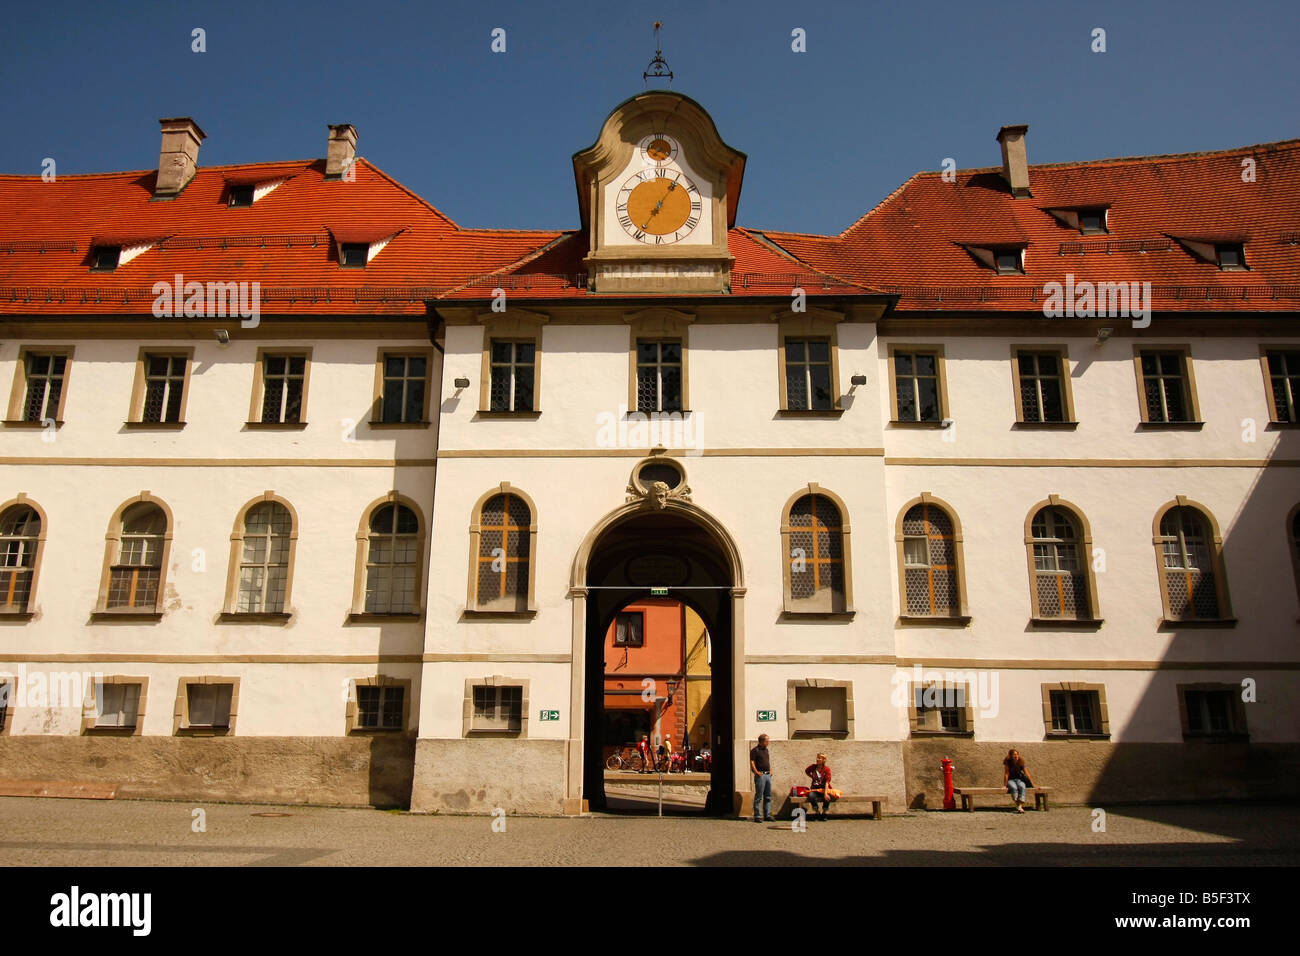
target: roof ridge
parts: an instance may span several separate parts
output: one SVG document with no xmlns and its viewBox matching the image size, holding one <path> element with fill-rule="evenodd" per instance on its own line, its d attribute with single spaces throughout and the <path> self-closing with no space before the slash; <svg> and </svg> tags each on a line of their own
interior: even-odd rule
<svg viewBox="0 0 1300 956">
<path fill-rule="evenodd" d="M 201 166 L 197 168 L 195 176 L 207 172 L 236 169 L 245 169 L 259 167 L 282 167 L 303 164 L 305 169 L 321 160 L 315 158 L 278 161 Z M 88 173 L 60 173 L 56 181 L 67 179 L 82 179 L 137 176 L 157 173 L 156 169 L 124 170 Z M 42 174 L 0 173 L 0 180 L 42 180 Z"/>
<path fill-rule="evenodd" d="M 874 287 L 819 269 L 785 249 L 778 244 L 759 233 L 752 233 L 743 227 L 735 227 L 735 231 L 739 231 L 749 239 L 768 248 L 792 262 L 805 268 L 812 274 L 818 275 L 855 288 L 859 288 L 869 292 L 878 293 L 882 291 Z"/>
<path fill-rule="evenodd" d="M 555 238 L 521 257 L 496 269 L 470 277 L 460 284 L 449 288 L 440 293 L 437 298 L 442 299 L 450 295 L 468 288 L 486 278 L 500 275 L 533 261 L 560 243 L 576 234 L 576 233 L 563 233 Z"/>
</svg>

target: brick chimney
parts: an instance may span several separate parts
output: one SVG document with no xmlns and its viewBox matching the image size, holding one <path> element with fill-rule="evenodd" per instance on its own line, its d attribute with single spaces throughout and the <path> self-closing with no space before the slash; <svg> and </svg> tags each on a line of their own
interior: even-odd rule
<svg viewBox="0 0 1300 956">
<path fill-rule="evenodd" d="M 1003 164 L 1002 175 L 1009 185 L 1013 197 L 1022 198 L 1030 196 L 1026 143 L 1027 125 L 1002 126 L 996 138 L 1001 145 Z"/>
<path fill-rule="evenodd" d="M 329 135 L 325 177 L 329 179 L 339 179 L 354 161 L 358 136 L 356 128 L 350 124 L 329 125 Z"/>
<path fill-rule="evenodd" d="M 179 117 L 160 120 L 162 135 L 158 172 L 154 193 L 156 198 L 171 198 L 177 195 L 195 175 L 200 144 L 207 137 L 191 117 Z"/>
</svg>

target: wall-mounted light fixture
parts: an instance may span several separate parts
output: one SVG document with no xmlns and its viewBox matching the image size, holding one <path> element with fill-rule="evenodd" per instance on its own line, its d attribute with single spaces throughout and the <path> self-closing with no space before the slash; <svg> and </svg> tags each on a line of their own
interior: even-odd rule
<svg viewBox="0 0 1300 956">
<path fill-rule="evenodd" d="M 461 376 L 454 379 L 454 385 L 456 389 L 464 389 L 469 387 L 470 383 L 469 378 Z"/>
<path fill-rule="evenodd" d="M 851 376 L 851 385 L 856 387 L 857 386 L 867 384 L 867 379 L 864 374 L 858 373 Z"/>
<path fill-rule="evenodd" d="M 230 341 L 230 336 L 228 330 L 224 329 L 216 329 L 214 331 L 217 342 L 221 345 L 228 345 Z"/>
<path fill-rule="evenodd" d="M 1102 345 L 1112 336 L 1113 329 L 1108 327 L 1098 329 L 1096 339 L 1097 347 Z"/>
</svg>

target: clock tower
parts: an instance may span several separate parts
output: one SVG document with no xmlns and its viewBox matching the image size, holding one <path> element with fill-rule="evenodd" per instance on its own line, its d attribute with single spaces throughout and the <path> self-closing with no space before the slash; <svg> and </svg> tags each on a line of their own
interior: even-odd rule
<svg viewBox="0 0 1300 956">
<path fill-rule="evenodd" d="M 585 261 L 591 289 L 596 293 L 631 293 L 729 292 L 731 262 L 727 241 L 727 230 L 733 226 L 746 156 L 725 144 L 705 110 L 689 97 L 667 90 L 652 90 L 625 101 L 608 116 L 594 145 L 573 156 L 582 222 L 590 243 Z"/>
</svg>

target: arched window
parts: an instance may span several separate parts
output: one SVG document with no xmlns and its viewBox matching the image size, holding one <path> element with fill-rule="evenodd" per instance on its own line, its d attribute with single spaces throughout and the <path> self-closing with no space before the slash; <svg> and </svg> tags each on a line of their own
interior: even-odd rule
<svg viewBox="0 0 1300 956">
<path fill-rule="evenodd" d="M 1214 526 L 1206 511 L 1181 496 L 1157 516 L 1156 539 L 1165 616 L 1170 621 L 1219 620 L 1229 618 L 1226 582 L 1222 561 L 1221 544 Z"/>
<path fill-rule="evenodd" d="M 295 514 L 289 504 L 268 492 L 244 506 L 237 517 L 233 531 L 229 587 L 225 613 L 229 615 L 287 615 L 290 604 L 293 565 L 297 534 Z"/>
<path fill-rule="evenodd" d="M 472 610 L 499 612 L 526 612 L 534 609 L 533 596 L 536 537 L 535 509 L 527 495 L 504 482 L 499 488 L 480 499 L 476 507 L 471 526 L 471 552 L 473 564 L 467 607 Z"/>
<path fill-rule="evenodd" d="M 782 524 L 783 560 L 785 568 L 785 612 L 790 613 L 829 613 L 852 612 L 848 538 L 849 531 L 845 508 L 841 500 L 813 482 L 786 502 Z"/>
<path fill-rule="evenodd" d="M 0 614 L 25 614 L 30 612 L 34 598 L 36 574 L 39 564 L 40 546 L 44 536 L 44 524 L 38 511 L 21 494 L 16 501 L 0 509 Z"/>
<path fill-rule="evenodd" d="M 901 583 L 900 605 L 903 617 L 962 619 L 966 618 L 964 578 L 961 567 L 961 531 L 953 512 L 927 493 L 901 511 L 896 533 Z"/>
<path fill-rule="evenodd" d="M 384 614 L 415 614 L 420 550 L 419 521 L 414 511 L 405 505 L 394 502 L 375 509 L 371 515 L 366 567 L 365 613 Z"/>
<path fill-rule="evenodd" d="M 165 574 L 172 530 L 170 513 L 162 502 L 145 493 L 119 509 L 110 525 L 106 545 L 106 573 L 101 586 L 99 612 L 161 614 L 165 583 Z"/>
<path fill-rule="evenodd" d="M 1079 512 L 1054 495 L 1032 509 L 1027 523 L 1026 536 L 1031 583 L 1031 606 L 1033 619 L 1090 622 L 1098 619 L 1095 585 L 1091 567 L 1091 536 Z"/>
</svg>

